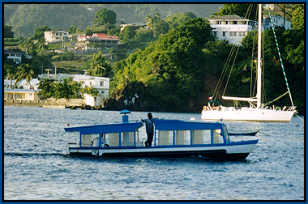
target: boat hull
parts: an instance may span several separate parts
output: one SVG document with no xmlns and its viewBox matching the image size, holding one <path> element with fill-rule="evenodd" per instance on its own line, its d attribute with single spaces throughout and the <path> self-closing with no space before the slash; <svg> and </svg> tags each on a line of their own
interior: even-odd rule
<svg viewBox="0 0 308 204">
<path fill-rule="evenodd" d="M 278 110 L 264 109 L 242 108 L 238 109 L 232 108 L 223 108 L 220 110 L 203 110 L 201 114 L 201 119 L 204 120 L 213 120 L 218 121 L 216 120 L 233 121 L 241 121 L 262 122 L 289 122 L 292 118 L 293 114 L 294 116 L 295 111 L 286 111 Z"/>
<path fill-rule="evenodd" d="M 199 146 L 191 147 L 193 146 L 185 147 L 145 147 L 123 148 L 107 148 L 85 147 L 69 147 L 68 149 L 70 156 L 91 156 L 114 157 L 176 157 L 199 156 L 203 156 L 218 159 L 229 160 L 244 159 L 254 150 L 258 140 L 253 140 L 246 142 L 232 143 L 228 145 L 209 145 Z"/>
</svg>

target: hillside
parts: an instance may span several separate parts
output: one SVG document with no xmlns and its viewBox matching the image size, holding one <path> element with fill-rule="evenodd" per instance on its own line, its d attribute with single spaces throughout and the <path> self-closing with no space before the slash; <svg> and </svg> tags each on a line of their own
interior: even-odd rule
<svg viewBox="0 0 308 204">
<path fill-rule="evenodd" d="M 35 28 L 45 25 L 53 29 L 60 29 L 67 30 L 71 25 L 75 25 L 83 29 L 92 24 L 96 11 L 102 8 L 107 8 L 116 12 L 117 16 L 117 23 L 144 23 L 145 17 L 159 12 L 163 18 L 173 14 L 173 13 L 186 12 L 191 12 L 200 17 L 207 17 L 218 11 L 219 8 L 223 6 L 222 4 L 4 4 L 4 24 L 13 26 L 13 30 L 17 36 L 25 36 L 32 35 Z"/>
</svg>

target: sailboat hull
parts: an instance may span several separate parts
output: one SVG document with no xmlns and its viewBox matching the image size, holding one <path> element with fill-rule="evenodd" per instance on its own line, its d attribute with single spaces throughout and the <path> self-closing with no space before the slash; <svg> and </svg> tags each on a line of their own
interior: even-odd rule
<svg viewBox="0 0 308 204">
<path fill-rule="evenodd" d="M 294 116 L 295 111 L 290 111 L 276 110 L 268 109 L 246 108 L 238 108 L 240 109 L 223 107 L 219 110 L 203 110 L 201 114 L 201 119 L 204 120 L 214 120 L 235 121 L 241 121 L 262 122 L 289 122 L 292 118 L 293 114 Z"/>
</svg>

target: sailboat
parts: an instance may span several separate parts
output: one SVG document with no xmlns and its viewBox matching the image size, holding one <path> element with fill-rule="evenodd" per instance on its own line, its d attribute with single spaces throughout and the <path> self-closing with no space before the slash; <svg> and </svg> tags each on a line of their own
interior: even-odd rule
<svg viewBox="0 0 308 204">
<path fill-rule="evenodd" d="M 292 118 L 296 111 L 286 77 L 285 78 L 288 90 L 286 94 L 288 93 L 291 101 L 292 106 L 288 107 L 285 107 L 281 109 L 277 109 L 273 107 L 266 107 L 261 101 L 262 84 L 261 53 L 261 44 L 262 22 L 262 6 L 260 3 L 258 6 L 258 50 L 257 73 L 257 92 L 255 97 L 246 98 L 244 97 L 240 97 L 222 96 L 222 100 L 243 101 L 247 102 L 251 105 L 248 107 L 240 107 L 240 108 L 220 106 L 214 106 L 208 105 L 203 107 L 201 114 L 201 120 L 216 120 L 239 121 L 244 121 L 267 122 L 289 122 Z M 279 52 L 280 61 L 282 62 L 281 57 Z M 284 69 L 282 63 L 282 67 L 284 71 Z M 276 40 L 276 45 L 278 45 L 277 42 Z"/>
</svg>

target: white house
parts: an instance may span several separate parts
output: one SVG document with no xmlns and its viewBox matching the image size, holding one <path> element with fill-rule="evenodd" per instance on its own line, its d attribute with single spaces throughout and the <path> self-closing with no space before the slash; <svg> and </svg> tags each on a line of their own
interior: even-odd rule
<svg viewBox="0 0 308 204">
<path fill-rule="evenodd" d="M 48 43 L 51 43 L 60 42 L 64 40 L 68 39 L 69 35 L 69 33 L 65 31 L 45 31 L 44 34 L 45 41 Z"/>
<path fill-rule="evenodd" d="M 215 16 L 208 19 L 211 27 L 213 30 L 214 36 L 219 40 L 226 40 L 233 44 L 240 45 L 241 42 L 243 38 L 247 35 L 249 31 L 255 30 L 256 26 L 256 22 L 245 18 L 241 18 L 240 16 L 236 15 L 226 15 L 224 16 Z"/>
<path fill-rule="evenodd" d="M 91 87 L 97 89 L 98 93 L 98 95 L 97 96 L 93 96 L 88 94 L 84 94 L 85 104 L 91 106 L 99 106 L 103 104 L 104 99 L 108 98 L 109 96 L 109 83 L 110 79 L 106 77 L 97 77 L 86 75 L 74 75 L 73 80 L 81 83 L 82 85 L 82 87 Z"/>
<path fill-rule="evenodd" d="M 9 59 L 13 60 L 16 64 L 20 64 L 22 61 L 23 52 L 16 50 L 12 50 L 4 49 L 4 57 L 5 55 L 7 59 Z"/>
<path fill-rule="evenodd" d="M 125 28 L 125 27 L 129 26 L 138 27 L 136 28 L 142 27 L 146 27 L 146 25 L 144 24 L 137 23 L 134 23 L 130 24 L 120 24 L 120 29 L 121 33 Z"/>
<path fill-rule="evenodd" d="M 6 89 L 5 87 L 4 92 L 4 101 L 15 101 L 19 102 L 30 101 L 34 101 L 38 100 L 38 94 L 37 96 L 38 91 L 37 90 L 21 89 Z"/>
<path fill-rule="evenodd" d="M 62 74 L 57 74 L 56 77 L 54 75 L 50 74 L 50 78 L 58 80 L 56 81 L 61 81 L 66 78 L 71 78 L 75 81 L 81 83 L 83 88 L 86 87 L 91 87 L 97 89 L 98 93 L 98 95 L 97 96 L 93 96 L 89 94 L 84 94 L 85 104 L 85 105 L 94 106 L 99 106 L 103 104 L 104 99 L 105 99 L 109 97 L 109 85 L 110 79 L 106 77 L 97 77 L 86 75 L 82 75 Z M 48 78 L 48 75 L 44 74 L 39 76 L 41 78 Z"/>
</svg>

